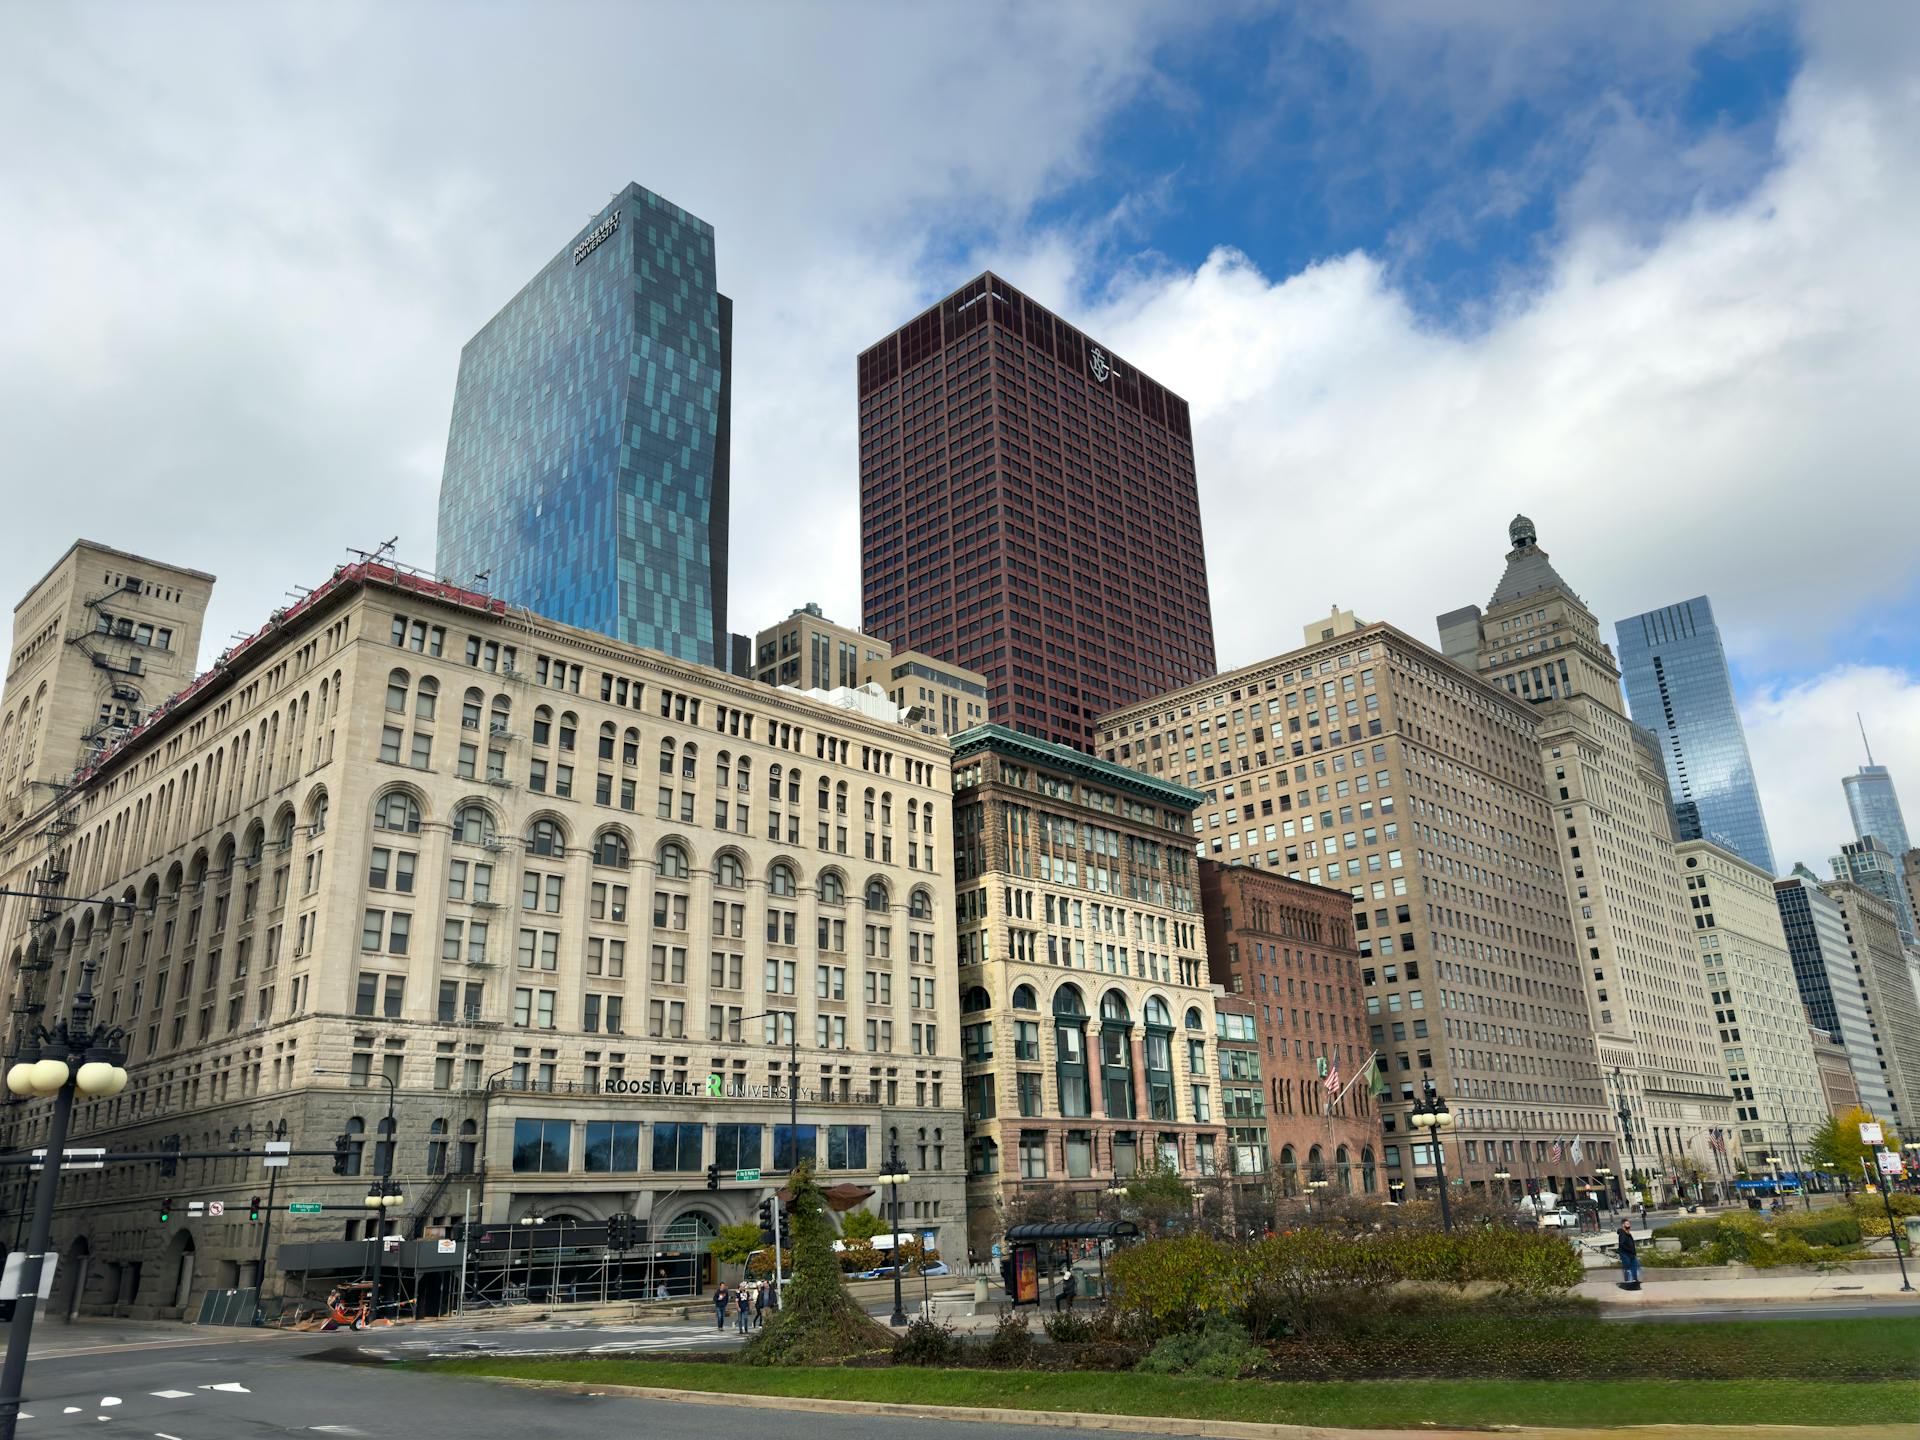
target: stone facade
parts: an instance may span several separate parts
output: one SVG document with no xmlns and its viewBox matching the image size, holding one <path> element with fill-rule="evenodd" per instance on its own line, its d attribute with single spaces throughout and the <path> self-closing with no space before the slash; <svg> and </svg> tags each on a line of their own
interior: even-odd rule
<svg viewBox="0 0 1920 1440">
<path fill-rule="evenodd" d="M 76 894 L 131 899 L 133 912 L 76 906 L 40 927 L 18 901 L 0 910 L 0 957 L 58 1013 L 91 960 L 100 1019 L 129 1031 L 129 1089 L 76 1112 L 74 1141 L 134 1150 L 177 1134 L 191 1150 L 284 1127 L 295 1148 L 324 1148 L 349 1135 L 349 1176 L 307 1157 L 281 1172 L 275 1241 L 340 1241 L 370 1232 L 361 1198 L 381 1167 L 390 1076 L 397 1122 L 393 1173 L 407 1199 L 396 1224 L 417 1235 L 470 1215 L 496 1224 L 532 1214 L 592 1221 L 622 1209 L 683 1242 L 690 1284 L 711 1230 L 749 1217 L 776 1181 L 735 1181 L 735 1170 L 775 1170 L 811 1140 L 830 1181 L 871 1181 L 893 1130 L 915 1170 L 907 1211 L 950 1250 L 961 1242 L 963 1205 L 947 749 L 915 733 L 544 620 L 382 565 L 354 565 L 337 575 L 83 772 L 73 789 L 0 848 L 0 883 L 19 887 L 58 863 Z M 77 1175 L 63 1188 L 55 1235 L 63 1253 L 92 1256 L 85 1308 L 169 1313 L 206 1285 L 248 1282 L 261 1229 L 234 1216 L 268 1179 L 256 1160 L 183 1161 L 171 1180 L 142 1165 Z M 45 1103 L 14 1100 L 0 1122 L 9 1147 L 30 1145 L 45 1124 Z M 187 1201 L 220 1198 L 229 1206 L 221 1221 L 186 1220 Z M 325 1204 L 315 1217 L 285 1215 L 289 1198 Z"/>
<path fill-rule="evenodd" d="M 901 711 L 918 711 L 905 721 L 927 736 L 949 736 L 987 722 L 986 679 L 977 673 L 920 651 L 896 651 L 889 643 L 827 620 L 818 605 L 808 604 L 755 636 L 755 676 L 763 683 L 821 692 L 878 685 Z"/>
<path fill-rule="evenodd" d="M 1155 1160 L 1195 1183 L 1222 1173 L 1223 1122 L 1210 1051 L 1217 1032 L 1195 879 L 1185 840 L 1196 793 L 995 725 L 965 732 L 954 740 L 955 886 L 972 1248 L 983 1256 L 1017 1214 L 1034 1203 L 1097 1211 L 1103 1191 Z"/>
<path fill-rule="evenodd" d="M 1355 1050 L 1369 1058 L 1373 1048 L 1356 1044 L 1368 1035 L 1361 970 L 1353 935 L 1353 903 L 1347 894 L 1247 865 L 1227 866 L 1202 858 L 1199 867 L 1209 962 L 1214 982 L 1250 1005 L 1256 1018 L 1258 1109 L 1250 1118 L 1264 1118 L 1262 1148 L 1281 1196 L 1299 1195 L 1310 1180 L 1326 1180 L 1337 1193 L 1380 1193 L 1379 1157 L 1382 1134 L 1363 1062 L 1342 1068 L 1340 1056 Z M 1232 1088 L 1223 1091 L 1222 1112 L 1231 1127 L 1243 1118 Z M 1247 1144 L 1236 1128 L 1228 1133 L 1237 1157 Z M 1337 1096 L 1325 1086 L 1330 1075 L 1336 1077 Z"/>
<path fill-rule="evenodd" d="M 1714 1174 L 1713 1131 L 1731 1124 L 1731 1094 L 1714 1033 L 1704 974 L 1690 941 L 1691 921 L 1675 851 L 1671 797 L 1658 741 L 1628 718 L 1617 666 L 1592 613 L 1553 568 L 1529 520 L 1518 516 L 1510 527 L 1506 568 L 1484 613 L 1472 606 L 1438 618 L 1444 652 L 1462 666 L 1533 710 L 1562 874 L 1573 907 L 1576 941 L 1601 1068 L 1611 1075 L 1632 1116 L 1633 1144 L 1620 1150 L 1664 1192 L 1662 1177 L 1690 1168 Z"/>
<path fill-rule="evenodd" d="M 1191 834 L 1197 854 L 1347 891 L 1368 1027 L 1364 1035 L 1337 1042 L 1343 1074 L 1356 1074 L 1372 1049 L 1387 1058 L 1389 1095 L 1379 1098 L 1387 1185 L 1431 1191 L 1436 1171 L 1430 1147 L 1405 1121 L 1423 1074 L 1432 1076 L 1458 1120 L 1446 1159 L 1448 1177 L 1486 1187 L 1497 1170 L 1563 1191 L 1605 1164 L 1619 1171 L 1567 910 L 1532 708 L 1482 682 L 1391 625 L 1350 623 L 1352 614 L 1339 612 L 1314 628 L 1331 637 L 1103 717 L 1100 754 L 1159 778 L 1204 789 Z"/>
<path fill-rule="evenodd" d="M 1870 1021 L 1876 1067 L 1890 1097 L 1890 1114 L 1879 1117 L 1906 1141 L 1920 1142 L 1920 988 L 1915 987 L 1914 966 L 1908 963 L 1893 909 L 1882 897 L 1847 881 L 1835 881 L 1819 887 L 1837 906 L 1844 922 L 1854 971 L 1859 978 Z"/>
<path fill-rule="evenodd" d="M 52 797 L 51 785 L 64 781 L 94 752 L 188 683 L 194 673 L 203 619 L 215 577 L 83 540 L 76 542 L 16 606 L 4 695 L 0 695 L 0 835 Z"/>
</svg>

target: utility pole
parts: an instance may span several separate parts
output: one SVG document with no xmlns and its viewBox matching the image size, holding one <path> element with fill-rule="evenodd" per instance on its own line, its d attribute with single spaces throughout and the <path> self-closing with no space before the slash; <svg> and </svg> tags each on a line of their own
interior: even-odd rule
<svg viewBox="0 0 1920 1440">
<path fill-rule="evenodd" d="M 1773 1087 L 1767 1087 L 1779 1106 L 1789 1142 L 1789 1151 L 1801 1191 L 1804 1209 L 1810 1211 L 1812 1207 L 1810 1196 L 1800 1158 L 1793 1126 L 1782 1091 Z"/>
</svg>

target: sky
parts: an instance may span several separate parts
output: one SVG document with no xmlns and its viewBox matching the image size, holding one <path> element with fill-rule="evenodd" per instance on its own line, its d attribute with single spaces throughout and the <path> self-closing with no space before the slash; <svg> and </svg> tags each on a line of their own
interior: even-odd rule
<svg viewBox="0 0 1920 1440">
<path fill-rule="evenodd" d="M 1890 3 L 1405 4 L 895 3 L 78 5 L 0 0 L 0 235 L 1 593 L 11 604 L 77 534 L 218 574 L 203 662 L 347 556 L 396 536 L 401 559 L 432 566 L 436 495 L 460 345 L 630 179 L 714 223 L 722 288 L 735 299 L 733 629 L 753 631 L 808 600 L 859 621 L 855 354 L 989 265 L 1191 402 L 1221 664 L 1250 663 L 1299 644 L 1301 625 L 1338 603 L 1432 641 L 1435 614 L 1490 595 L 1517 511 L 1603 623 L 1704 592 L 1727 638 L 1777 856 L 1823 868 L 1849 827 L 1838 779 L 1862 760 L 1855 710 L 1920 811 L 1920 494 L 1910 420 L 1920 391 L 1920 7 Z"/>
</svg>

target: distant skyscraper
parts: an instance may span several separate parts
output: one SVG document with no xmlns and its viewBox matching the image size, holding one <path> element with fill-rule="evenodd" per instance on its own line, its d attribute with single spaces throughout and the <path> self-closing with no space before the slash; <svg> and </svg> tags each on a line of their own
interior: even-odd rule
<svg viewBox="0 0 1920 1440">
<path fill-rule="evenodd" d="M 902 650 L 916 650 L 985 675 L 992 721 L 1055 742 L 1090 749 L 1094 720 L 1108 710 L 1212 674 L 1216 664 L 1188 403 L 991 274 L 975 279 L 858 357 L 864 631 Z"/>
<path fill-rule="evenodd" d="M 1870 745 L 1867 749 L 1867 762 L 1856 774 L 1843 777 L 1843 785 L 1857 838 L 1875 837 L 1894 857 L 1903 856 L 1911 844 L 1898 797 L 1888 767 L 1872 764 Z M 1862 737 L 1865 744 L 1865 731 L 1862 725 Z"/>
<path fill-rule="evenodd" d="M 1703 839 L 1728 849 L 1772 875 L 1774 859 L 1722 642 L 1707 597 L 1701 596 L 1616 622 L 1616 639 L 1622 678 L 1634 720 L 1657 737 L 1674 801 L 1674 828 L 1680 840 Z"/>
<path fill-rule="evenodd" d="M 1914 945 L 1917 940 L 1911 901 L 1901 863 L 1889 853 L 1876 835 L 1870 835 L 1856 841 L 1844 843 L 1831 863 L 1836 881 L 1850 882 L 1885 901 L 1895 913 L 1895 920 L 1905 944 Z"/>
<path fill-rule="evenodd" d="M 698 663 L 726 667 L 731 302 L 716 290 L 713 227 L 636 185 L 628 184 L 468 343 L 462 353 L 440 498 L 437 569 L 463 586 L 484 574 L 490 592 L 549 618 Z"/>
<path fill-rule="evenodd" d="M 1836 1038 L 1845 1049 L 1863 1103 L 1872 1114 L 1889 1118 L 1893 1108 L 1866 976 L 1856 970 L 1846 919 L 1839 905 L 1823 889 L 1820 880 L 1803 865 L 1796 865 L 1792 875 L 1775 883 L 1775 895 L 1794 968 L 1796 985 L 1810 1021 L 1822 1031 Z"/>
</svg>

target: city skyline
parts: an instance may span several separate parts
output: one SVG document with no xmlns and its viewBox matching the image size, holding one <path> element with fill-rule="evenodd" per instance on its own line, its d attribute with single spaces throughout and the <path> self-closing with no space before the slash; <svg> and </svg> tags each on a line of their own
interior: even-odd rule
<svg viewBox="0 0 1920 1440">
<path fill-rule="evenodd" d="M 1670 16 L 1626 39 L 1577 16 L 1435 30 L 1354 11 L 1267 28 L 1065 8 L 979 27 L 937 10 L 912 34 L 821 9 L 828 44 L 799 46 L 790 32 L 730 37 L 741 118 L 672 150 L 619 123 L 585 139 L 566 120 L 603 71 L 489 23 L 463 37 L 470 79 L 429 81 L 405 106 L 343 88 L 327 64 L 215 103 L 199 66 L 236 74 L 310 29 L 297 6 L 223 29 L 219 53 L 197 46 L 190 7 L 160 32 L 75 11 L 11 14 L 9 107 L 59 107 L 69 73 L 113 77 L 132 54 L 164 60 L 138 115 L 118 90 L 6 172 L 28 203 L 0 224 L 0 248 L 42 278 L 4 351 L 21 473 L 69 479 L 77 455 L 108 524 L 85 527 L 103 542 L 220 572 L 201 663 L 281 603 L 286 587 L 396 533 L 416 563 L 433 554 L 433 504 L 460 344 L 614 187 L 633 177 L 711 218 L 727 238 L 728 287 L 740 304 L 734 474 L 743 518 L 803 488 L 819 506 L 737 525 L 730 611 L 743 629 L 790 609 L 787 556 L 803 556 L 829 613 L 857 615 L 856 442 L 844 398 L 859 348 L 987 264 L 1186 395 L 1215 397 L 1194 421 L 1223 668 L 1285 647 L 1296 623 L 1334 599 L 1409 626 L 1478 583 L 1451 543 L 1520 508 L 1537 515 L 1578 563 L 1597 613 L 1627 615 L 1669 599 L 1677 566 L 1718 602 L 1780 866 L 1823 862 L 1849 824 L 1835 779 L 1858 763 L 1846 719 L 1861 708 L 1894 775 L 1920 775 L 1920 707 L 1913 563 L 1891 544 L 1915 503 L 1885 462 L 1914 361 L 1876 336 L 1904 333 L 1894 258 L 1910 226 L 1913 123 L 1895 104 L 1883 57 L 1915 50 L 1911 16 L 1872 26 L 1826 9 Z M 849 83 L 830 67 L 780 87 L 782 147 L 750 159 L 745 137 L 767 133 L 764 78 L 802 49 L 869 76 L 866 44 L 900 52 L 886 92 L 944 118 L 887 133 L 811 100 Z M 135 146 L 141 242 L 108 250 L 87 237 L 103 156 Z M 377 48 L 397 62 L 431 44 L 441 19 L 424 6 L 407 19 L 336 21 L 316 53 Z M 1713 540 L 1647 525 L 1648 500 L 1680 477 L 1723 518 Z M 18 508 L 27 561 L 71 539 L 42 484 Z M 1835 467 L 1882 524 L 1806 509 L 1804 488 Z M 955 50 L 1020 56 L 989 98 L 951 82 Z M 461 134 L 401 131 L 421 110 L 460 108 L 475 84 L 495 98 Z M 1362 597 L 1344 545 L 1356 494 L 1376 545 Z M 657 44 L 692 48 L 715 38 L 690 11 L 659 10 Z M 1320 93 L 1316 46 L 1353 59 L 1359 94 Z M 1290 549 L 1279 572 L 1244 547 L 1273 529 L 1283 502 Z M 954 125 L 978 131 L 996 165 L 948 164 Z M 1354 124 L 1301 149 L 1309 99 Z M 1280 109 L 1261 103 L 1255 58 L 1284 78 Z M 1774 306 L 1788 293 L 1822 296 L 1819 324 Z M 1691 405 L 1720 418 L 1699 437 L 1672 419 Z M 1284 176 L 1284 208 L 1255 193 L 1251 175 Z M 206 503 L 180 507 L 158 497 L 190 480 Z M 78 434 L 117 455 L 110 471 L 73 446 Z M 1792 368 L 1831 335 L 1814 378 Z M 1410 58 L 1432 44 L 1444 59 L 1424 76 Z M 0 578 L 17 599 L 34 577 L 11 567 Z M 1571 136 L 1550 152 L 1528 148 L 1546 130 Z M 1739 367 L 1737 402 L 1713 354 Z"/>
</svg>

